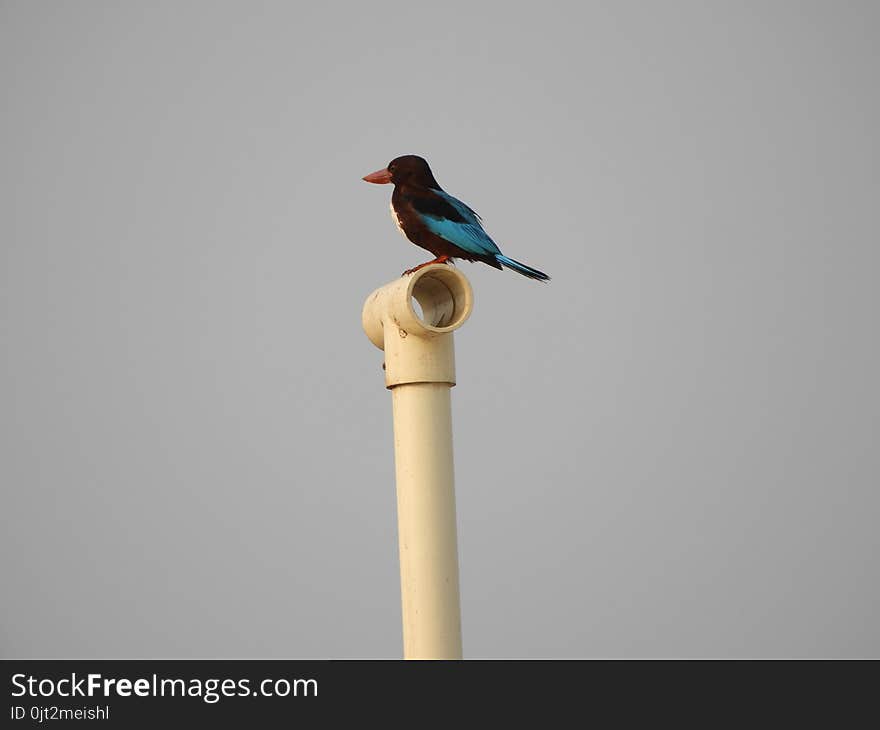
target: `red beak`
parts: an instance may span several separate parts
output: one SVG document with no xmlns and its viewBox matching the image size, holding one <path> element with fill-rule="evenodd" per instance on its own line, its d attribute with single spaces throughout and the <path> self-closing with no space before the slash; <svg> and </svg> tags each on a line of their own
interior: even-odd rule
<svg viewBox="0 0 880 730">
<path fill-rule="evenodd" d="M 382 169 L 361 178 L 365 181 L 376 184 L 387 184 L 391 182 L 391 173 L 386 169 Z"/>
</svg>

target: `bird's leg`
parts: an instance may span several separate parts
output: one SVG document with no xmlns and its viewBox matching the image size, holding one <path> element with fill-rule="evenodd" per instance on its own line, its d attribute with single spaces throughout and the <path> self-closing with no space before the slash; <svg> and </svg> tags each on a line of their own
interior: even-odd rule
<svg viewBox="0 0 880 730">
<path fill-rule="evenodd" d="M 441 264 L 449 262 L 451 259 L 451 257 L 447 255 L 441 255 L 435 259 L 424 263 L 403 272 L 402 276 L 410 275 L 422 268 L 434 264 Z"/>
</svg>

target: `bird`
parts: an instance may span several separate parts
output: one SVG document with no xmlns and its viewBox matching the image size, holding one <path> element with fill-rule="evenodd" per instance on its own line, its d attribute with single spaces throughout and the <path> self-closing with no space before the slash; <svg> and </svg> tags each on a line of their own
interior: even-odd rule
<svg viewBox="0 0 880 730">
<path fill-rule="evenodd" d="M 436 180 L 426 160 L 418 155 L 405 155 L 393 159 L 386 167 L 363 177 L 364 181 L 376 184 L 394 184 L 390 205 L 392 218 L 403 235 L 413 243 L 431 252 L 436 258 L 403 272 L 403 277 L 431 264 L 450 263 L 455 259 L 481 262 L 500 270 L 506 267 L 534 280 L 549 281 L 550 277 L 545 273 L 504 255 L 482 226 L 482 219 L 472 208 L 443 190 Z"/>
</svg>

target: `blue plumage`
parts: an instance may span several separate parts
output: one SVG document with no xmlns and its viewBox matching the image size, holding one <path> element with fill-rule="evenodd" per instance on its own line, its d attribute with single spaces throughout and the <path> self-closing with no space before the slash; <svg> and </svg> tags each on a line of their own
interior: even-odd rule
<svg viewBox="0 0 880 730">
<path fill-rule="evenodd" d="M 418 213 L 428 230 L 464 250 L 479 256 L 496 256 L 501 254 L 500 249 L 483 229 L 476 213 L 460 201 L 442 191 L 432 190 L 432 192 L 440 196 L 460 213 L 465 222 L 456 221 L 440 216 L 436 216 L 429 213 Z"/>
<path fill-rule="evenodd" d="M 499 248 L 482 227 L 480 216 L 466 204 L 442 190 L 430 188 L 430 192 L 435 194 L 455 209 L 464 221 L 454 221 L 440 215 L 419 212 L 419 216 L 429 231 L 461 249 L 478 257 L 487 257 L 530 278 L 545 280 L 549 277 L 537 270 L 502 254 Z"/>
<path fill-rule="evenodd" d="M 429 188 L 430 191 L 436 194 L 442 199 L 449 203 L 464 219 L 471 223 L 481 226 L 482 218 L 471 208 L 468 205 L 438 188 Z"/>
<path fill-rule="evenodd" d="M 499 263 L 523 275 L 536 280 L 547 281 L 550 277 L 542 272 L 499 253 L 495 256 L 495 260 Z"/>
</svg>

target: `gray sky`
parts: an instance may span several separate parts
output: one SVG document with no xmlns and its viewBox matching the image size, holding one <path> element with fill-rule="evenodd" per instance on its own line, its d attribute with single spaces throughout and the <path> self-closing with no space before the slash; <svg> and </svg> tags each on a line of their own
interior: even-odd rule
<svg viewBox="0 0 880 730">
<path fill-rule="evenodd" d="M 360 329 L 360 310 L 367 293 L 428 257 L 398 235 L 388 215 L 389 190 L 359 180 L 401 153 L 425 155 L 443 188 L 473 205 L 504 252 L 554 276 L 546 286 L 480 265 L 460 264 L 476 290 L 475 314 L 457 335 L 458 382 L 453 394 L 465 656 L 475 657 L 760 656 L 878 656 L 879 650 L 880 373 L 877 212 L 880 207 L 880 9 L 872 2 L 462 3 L 41 3 L 0 1 L 0 349 L 0 565 L 3 583 L 2 656 L 394 657 L 401 651 L 390 405 L 376 351 Z"/>
</svg>

